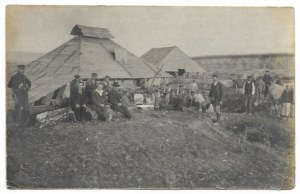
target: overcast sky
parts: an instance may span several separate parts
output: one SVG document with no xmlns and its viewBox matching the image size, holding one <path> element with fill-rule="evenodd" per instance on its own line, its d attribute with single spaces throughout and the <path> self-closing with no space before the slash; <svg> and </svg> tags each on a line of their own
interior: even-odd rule
<svg viewBox="0 0 300 194">
<path fill-rule="evenodd" d="M 221 55 L 234 54 L 279 53 L 292 53 L 294 41 L 293 22 L 293 10 L 288 8 L 232 8 L 210 7 L 111 7 L 95 6 L 85 7 L 79 6 L 75 7 L 44 6 L 30 6 L 16 7 L 11 6 L 7 8 L 7 51 L 16 51 L 46 53 L 62 44 L 73 37 L 70 33 L 72 27 L 76 24 L 105 28 L 108 28 L 115 37 L 113 40 L 138 56 L 140 56 L 152 48 L 171 46 L 175 45 L 187 54 L 191 56 Z"/>
</svg>

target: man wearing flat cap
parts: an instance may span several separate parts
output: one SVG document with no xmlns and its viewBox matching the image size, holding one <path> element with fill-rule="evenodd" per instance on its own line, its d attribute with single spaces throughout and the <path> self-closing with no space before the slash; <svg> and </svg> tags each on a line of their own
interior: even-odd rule
<svg viewBox="0 0 300 194">
<path fill-rule="evenodd" d="M 30 91 L 31 85 L 31 81 L 24 75 L 25 69 L 25 65 L 18 65 L 18 72 L 11 77 L 8 84 L 8 87 L 12 89 L 12 95 L 14 100 L 15 106 L 14 116 L 16 121 L 17 126 L 23 126 L 28 124 L 29 120 L 29 114 L 28 93 L 29 89 Z"/>
<path fill-rule="evenodd" d="M 222 104 L 223 96 L 223 84 L 218 81 L 218 76 L 219 75 L 215 74 L 213 76 L 213 83 L 212 83 L 208 98 L 208 99 L 203 102 L 202 103 L 202 110 L 206 115 L 206 110 L 208 105 L 211 104 L 213 105 L 214 110 L 216 113 L 216 120 L 215 125 L 218 125 L 221 118 L 221 115 L 220 108 Z"/>
<path fill-rule="evenodd" d="M 92 102 L 92 95 L 93 91 L 95 91 L 97 87 L 97 83 L 96 79 L 98 75 L 96 74 L 98 73 L 92 73 L 92 77 L 91 78 L 87 80 L 85 89 L 86 91 L 86 96 L 88 105 L 89 104 Z"/>
<path fill-rule="evenodd" d="M 112 86 L 110 82 L 110 78 L 111 80 L 110 76 L 105 76 L 104 80 L 104 84 L 106 88 L 110 86 Z"/>
</svg>

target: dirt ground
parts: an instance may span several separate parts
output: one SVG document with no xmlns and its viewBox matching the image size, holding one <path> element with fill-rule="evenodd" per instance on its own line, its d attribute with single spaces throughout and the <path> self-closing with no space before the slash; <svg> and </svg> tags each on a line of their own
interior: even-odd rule
<svg viewBox="0 0 300 194">
<path fill-rule="evenodd" d="M 213 125 L 212 118 L 216 117 L 212 112 L 209 117 L 205 118 L 199 113 L 182 112 L 144 111 L 132 111 L 133 118 L 129 120 L 120 120 L 110 123 L 93 121 L 82 123 L 60 123 L 54 126 L 40 129 L 33 128 L 15 129 L 8 127 L 7 132 L 7 160 L 8 188 L 126 188 L 137 189 L 142 188 L 151 189 L 291 189 L 294 184 L 294 132 L 290 123 L 281 121 L 265 113 L 256 113 L 252 115 L 248 115 L 229 110 L 228 106 L 224 106 L 220 126 Z"/>
</svg>

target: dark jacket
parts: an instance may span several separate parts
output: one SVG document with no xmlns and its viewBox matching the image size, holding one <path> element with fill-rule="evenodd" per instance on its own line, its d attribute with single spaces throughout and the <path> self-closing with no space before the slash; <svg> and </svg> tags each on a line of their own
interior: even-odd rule
<svg viewBox="0 0 300 194">
<path fill-rule="evenodd" d="M 78 104 L 79 105 L 87 104 L 86 103 L 86 94 L 84 90 L 82 90 L 82 93 L 78 93 L 80 92 L 77 90 L 73 92 L 71 96 L 71 106 L 74 107 Z"/>
<path fill-rule="evenodd" d="M 107 103 L 108 105 L 106 94 L 106 93 L 103 89 L 102 95 L 99 94 L 97 90 L 96 90 L 92 92 L 92 104 L 96 106 L 100 106 L 102 104 L 106 105 Z"/>
<path fill-rule="evenodd" d="M 121 96 L 116 90 L 112 89 L 108 92 L 108 102 L 113 105 L 116 106 L 120 103 L 121 103 Z"/>
<path fill-rule="evenodd" d="M 270 86 L 273 81 L 272 77 L 270 76 L 272 75 L 267 75 L 265 74 L 262 79 L 265 83 L 266 85 Z"/>
<path fill-rule="evenodd" d="M 13 75 L 9 81 L 8 86 L 10 88 L 13 90 L 13 98 L 16 105 L 22 105 L 27 111 L 28 107 L 28 92 L 31 87 L 31 82 L 24 74 L 16 73 L 17 74 Z"/>
<path fill-rule="evenodd" d="M 251 80 L 250 82 L 246 81 L 244 85 L 244 95 L 245 95 L 249 96 L 250 94 L 250 96 L 255 94 L 255 85 Z"/>
<path fill-rule="evenodd" d="M 10 79 L 8 85 L 8 87 L 13 89 L 16 90 L 24 90 L 28 91 L 31 87 L 31 82 L 25 75 L 20 73 L 17 73 L 13 75 Z M 19 88 L 19 86 L 22 82 L 23 86 L 24 87 Z"/>
<path fill-rule="evenodd" d="M 287 91 L 289 90 L 284 90 L 284 91 L 281 97 L 280 101 L 283 103 L 292 103 L 293 101 L 293 92 L 291 90 Z"/>
<path fill-rule="evenodd" d="M 97 87 L 97 84 L 95 79 L 89 79 L 88 81 L 87 79 L 85 90 L 86 88 L 86 92 L 91 94 Z"/>
<path fill-rule="evenodd" d="M 78 89 L 78 87 L 80 80 L 73 79 L 70 83 L 70 95 L 72 95 L 72 93 L 77 91 Z"/>
<path fill-rule="evenodd" d="M 209 97 L 211 98 L 213 104 L 218 105 L 220 105 L 220 101 L 222 101 L 223 97 L 223 84 L 219 82 L 218 81 L 216 85 L 213 84 L 215 83 L 212 83 L 211 88 L 209 93 Z"/>
</svg>

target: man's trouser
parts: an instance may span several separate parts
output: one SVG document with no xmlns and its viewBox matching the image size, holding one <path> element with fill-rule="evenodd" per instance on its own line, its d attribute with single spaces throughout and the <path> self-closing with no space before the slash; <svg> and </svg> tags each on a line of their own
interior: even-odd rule
<svg viewBox="0 0 300 194">
<path fill-rule="evenodd" d="M 116 105 L 112 105 L 112 107 L 111 107 L 114 111 L 122 113 L 125 117 L 130 119 L 131 117 L 131 115 L 127 107 L 122 105 L 120 106 Z"/>
<path fill-rule="evenodd" d="M 247 113 L 251 113 L 252 111 L 252 102 L 253 98 L 252 95 L 245 95 L 245 109 Z"/>
<path fill-rule="evenodd" d="M 105 107 L 96 107 L 94 108 L 98 115 L 99 119 L 103 120 L 107 120 L 105 119 L 109 118 L 110 114 L 109 111 L 109 107 L 103 106 Z"/>
<path fill-rule="evenodd" d="M 25 126 L 28 125 L 29 121 L 30 114 L 29 113 L 29 108 L 28 99 L 26 95 L 27 94 L 19 94 L 15 93 L 14 92 L 13 97 L 15 104 L 14 117 L 17 124 L 21 126 Z"/>
<path fill-rule="evenodd" d="M 74 106 L 73 110 L 75 114 L 76 119 L 77 121 L 81 121 L 85 120 L 85 115 L 86 109 L 83 107 L 81 106 L 77 108 L 75 107 Z"/>
<path fill-rule="evenodd" d="M 264 96 L 263 92 L 258 92 L 257 95 L 256 94 L 258 104 L 261 104 L 263 101 L 263 96 Z"/>
<path fill-rule="evenodd" d="M 288 117 L 290 114 L 290 109 L 291 103 L 283 103 L 282 106 L 281 111 L 281 115 L 285 117 Z"/>
<path fill-rule="evenodd" d="M 206 109 L 208 108 L 210 104 L 213 104 L 213 107 L 215 114 L 216 112 L 217 122 L 219 122 L 221 117 L 220 104 L 214 103 L 213 103 L 211 99 L 207 99 L 201 103 L 202 111 L 204 113 L 206 113 Z"/>
<path fill-rule="evenodd" d="M 264 97 L 267 97 L 269 92 L 269 85 L 267 83 L 265 86 Z"/>
</svg>

